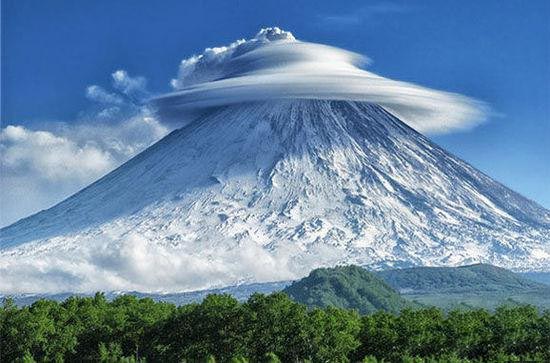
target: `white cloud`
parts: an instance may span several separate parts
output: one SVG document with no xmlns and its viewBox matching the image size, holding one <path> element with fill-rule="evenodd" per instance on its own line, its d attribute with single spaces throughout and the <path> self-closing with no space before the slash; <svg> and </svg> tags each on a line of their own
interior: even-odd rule
<svg viewBox="0 0 550 363">
<path fill-rule="evenodd" d="M 0 225 L 6 225 L 30 214 L 51 206 L 79 190 L 124 162 L 166 134 L 169 130 L 152 117 L 144 115 L 139 115 L 115 124 L 104 123 L 88 124 L 62 124 L 42 125 L 50 130 L 33 130 L 17 125 L 10 125 L 0 130 L 0 164 L 2 177 L 0 179 L 0 198 L 2 206 L 0 216 Z"/>
<path fill-rule="evenodd" d="M 327 99 L 359 101 L 380 104 L 419 132 L 432 133 L 443 133 L 472 127 L 486 119 L 488 108 L 485 103 L 458 94 L 435 90 L 409 83 L 392 80 L 361 69 L 368 62 L 365 57 L 337 48 L 296 40 L 291 33 L 275 28 L 262 29 L 253 39 L 238 41 L 224 47 L 208 48 L 201 54 L 181 61 L 178 78 L 171 81 L 176 92 L 159 97 L 154 102 L 160 115 L 183 118 L 190 112 L 196 112 L 197 109 L 249 101 L 292 98 Z"/>
<path fill-rule="evenodd" d="M 1 160 L 4 172 L 8 175 L 27 175 L 36 170 L 40 172 L 40 177 L 51 181 L 75 180 L 86 179 L 86 175 L 96 175 L 105 171 L 112 167 L 113 161 L 109 154 L 90 143 L 78 144 L 73 140 L 45 131 L 33 131 L 20 126 L 9 125 L 0 132 L 0 143 L 2 150 Z"/>
<path fill-rule="evenodd" d="M 147 83 L 145 78 L 140 76 L 135 77 L 131 77 L 125 70 L 118 70 L 111 74 L 113 81 L 113 87 L 121 92 L 125 95 L 131 98 L 135 101 L 141 101 L 145 98 L 148 97 L 149 93 L 146 88 Z"/>
<path fill-rule="evenodd" d="M 67 245 L 60 244 L 46 250 L 35 244 L 23 246 L 25 253 L 5 251 L 0 255 L 0 290 L 4 293 L 24 293 L 35 292 L 48 293 L 67 292 L 114 291 L 171 292 L 196 290 L 214 286 L 224 286 L 247 278 L 254 281 L 271 281 L 292 279 L 298 276 L 289 266 L 292 251 L 273 253 L 250 241 L 244 243 L 238 248 L 227 249 L 220 247 L 199 252 L 181 247 L 152 243 L 140 235 L 130 233 L 120 236 L 78 236 L 78 243 Z"/>
<path fill-rule="evenodd" d="M 64 136 L 57 135 L 47 131 L 33 131 L 20 126 L 9 125 L 0 132 L 0 162 L 2 173 L 0 180 L 0 198 L 2 206 L 0 216 L 0 225 L 5 225 L 36 211 L 49 206 L 76 191 L 86 183 L 102 175 L 111 169 L 116 163 L 112 156 L 107 152 L 89 143 L 80 144 Z"/>
<path fill-rule="evenodd" d="M 98 102 L 104 104 L 122 105 L 124 102 L 123 98 L 118 95 L 114 93 L 110 93 L 101 87 L 96 85 L 92 85 L 86 88 L 86 97 L 92 101 Z"/>
<path fill-rule="evenodd" d="M 231 65 L 231 60 L 238 56 L 251 51 L 265 44 L 275 41 L 280 41 L 293 42 L 296 40 L 292 34 L 277 27 L 261 29 L 254 38 L 248 40 L 242 39 L 236 41 L 227 46 L 207 48 L 199 55 L 195 55 L 181 61 L 177 78 L 172 80 L 171 84 L 174 89 L 181 89 L 187 86 L 204 82 L 212 81 L 225 76 L 232 72 Z"/>
<path fill-rule="evenodd" d="M 108 91 L 99 86 L 91 85 L 86 90 L 86 97 L 97 103 L 91 112 L 84 113 L 81 118 L 69 123 L 44 122 L 38 129 L 17 125 L 9 125 L 0 130 L 0 166 L 1 170 L 0 185 L 0 226 L 5 226 L 21 218 L 53 205 L 84 187 L 110 171 L 141 151 L 168 133 L 169 129 L 152 116 L 147 107 L 137 105 L 128 99 L 125 94 Z M 118 71 L 113 74 L 116 86 L 129 93 L 140 91 L 145 92 L 145 81 L 139 80 L 143 77 L 130 78 L 125 71 Z"/>
</svg>

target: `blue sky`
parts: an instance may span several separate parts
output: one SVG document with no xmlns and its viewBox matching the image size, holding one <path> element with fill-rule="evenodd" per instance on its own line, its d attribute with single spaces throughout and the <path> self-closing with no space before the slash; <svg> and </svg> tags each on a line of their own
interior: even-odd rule
<svg viewBox="0 0 550 363">
<path fill-rule="evenodd" d="M 488 102 L 495 112 L 488 122 L 471 130 L 432 137 L 436 142 L 497 180 L 548 208 L 550 204 L 550 3 L 544 0 L 518 1 L 346 1 L 210 1 L 194 2 L 172 1 L 54 1 L 3 0 L 2 5 L 2 105 L 1 114 L 2 128 L 11 123 L 39 130 L 43 123 L 55 121 L 72 122 L 91 105 L 85 94 L 86 87 L 95 84 L 108 88 L 112 82 L 110 73 L 123 68 L 130 74 L 146 76 L 148 89 L 155 93 L 167 92 L 181 60 L 208 47 L 227 44 L 240 38 L 253 36 L 262 26 L 278 26 L 293 32 L 299 39 L 332 45 L 367 55 L 375 62 L 367 68 L 383 76 L 462 94 Z"/>
</svg>

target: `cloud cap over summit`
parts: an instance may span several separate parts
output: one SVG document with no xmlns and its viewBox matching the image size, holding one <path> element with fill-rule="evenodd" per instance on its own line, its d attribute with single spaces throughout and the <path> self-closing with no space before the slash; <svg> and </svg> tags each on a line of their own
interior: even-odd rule
<svg viewBox="0 0 550 363">
<path fill-rule="evenodd" d="M 160 114 L 172 118 L 183 119 L 185 114 L 206 108 L 245 102 L 293 98 L 347 100 L 379 104 L 418 131 L 426 133 L 443 133 L 470 128 L 486 120 L 489 109 L 485 103 L 459 94 L 435 90 L 410 83 L 397 81 L 382 77 L 361 68 L 369 63 L 368 58 L 339 48 L 297 40 L 292 33 L 275 27 L 261 29 L 252 39 L 238 40 L 227 46 L 208 48 L 201 54 L 183 60 L 180 65 L 178 76 L 171 82 L 174 92 L 156 98 L 152 101 Z"/>
</svg>

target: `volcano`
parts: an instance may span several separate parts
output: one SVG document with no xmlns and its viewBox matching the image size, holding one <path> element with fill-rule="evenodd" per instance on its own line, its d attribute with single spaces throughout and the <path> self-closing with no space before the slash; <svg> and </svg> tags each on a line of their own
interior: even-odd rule
<svg viewBox="0 0 550 363">
<path fill-rule="evenodd" d="M 519 271 L 550 271 L 550 212 L 495 181 L 431 142 L 423 133 L 448 131 L 473 126 L 487 114 L 485 104 L 467 97 L 384 78 L 360 68 L 368 61 L 363 57 L 341 49 L 297 40 L 290 32 L 275 28 L 264 28 L 249 40 L 240 40 L 223 47 L 210 48 L 181 62 L 178 77 L 172 81 L 173 92 L 148 101 L 163 122 L 178 122 L 178 129 L 101 179 L 53 207 L 0 230 L 0 292 L 75 292 L 106 291 L 176 292 L 228 286 L 248 282 L 284 281 L 304 276 L 314 268 L 352 263 L 374 269 L 415 266 L 453 266 L 484 262 Z"/>
<path fill-rule="evenodd" d="M 356 264 L 379 269 L 384 267 L 459 265 L 483 262 L 521 271 L 550 271 L 550 212 L 497 182 L 441 148 L 378 105 L 355 101 L 293 99 L 243 103 L 211 109 L 186 126 L 176 130 L 103 178 L 55 206 L 2 229 L 0 257 L 4 290 L 18 291 L 31 289 L 20 276 L 45 279 L 44 290 L 131 289 L 153 291 L 179 291 L 233 284 L 248 281 L 276 281 L 304 276 L 315 267 L 343 264 Z"/>
</svg>

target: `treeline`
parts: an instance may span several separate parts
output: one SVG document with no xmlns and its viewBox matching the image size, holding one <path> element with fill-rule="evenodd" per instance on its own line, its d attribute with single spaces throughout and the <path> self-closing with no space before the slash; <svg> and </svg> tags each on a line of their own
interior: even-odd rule
<svg viewBox="0 0 550 363">
<path fill-rule="evenodd" d="M 62 361 L 73 362 L 266 362 L 398 362 L 541 361 L 550 361 L 550 311 L 542 312 L 531 306 L 498 308 L 494 313 L 482 310 L 441 312 L 438 308 L 406 309 L 397 314 L 381 312 L 362 316 L 353 311 L 331 308 L 309 310 L 303 305 L 294 302 L 282 293 L 267 295 L 256 294 L 243 304 L 228 295 L 210 295 L 201 303 L 181 306 L 128 296 L 122 296 L 110 302 L 100 292 L 93 297 L 72 297 L 61 303 L 48 300 L 39 300 L 30 306 L 19 308 L 7 299 L 0 310 L 0 362 Z"/>
</svg>

